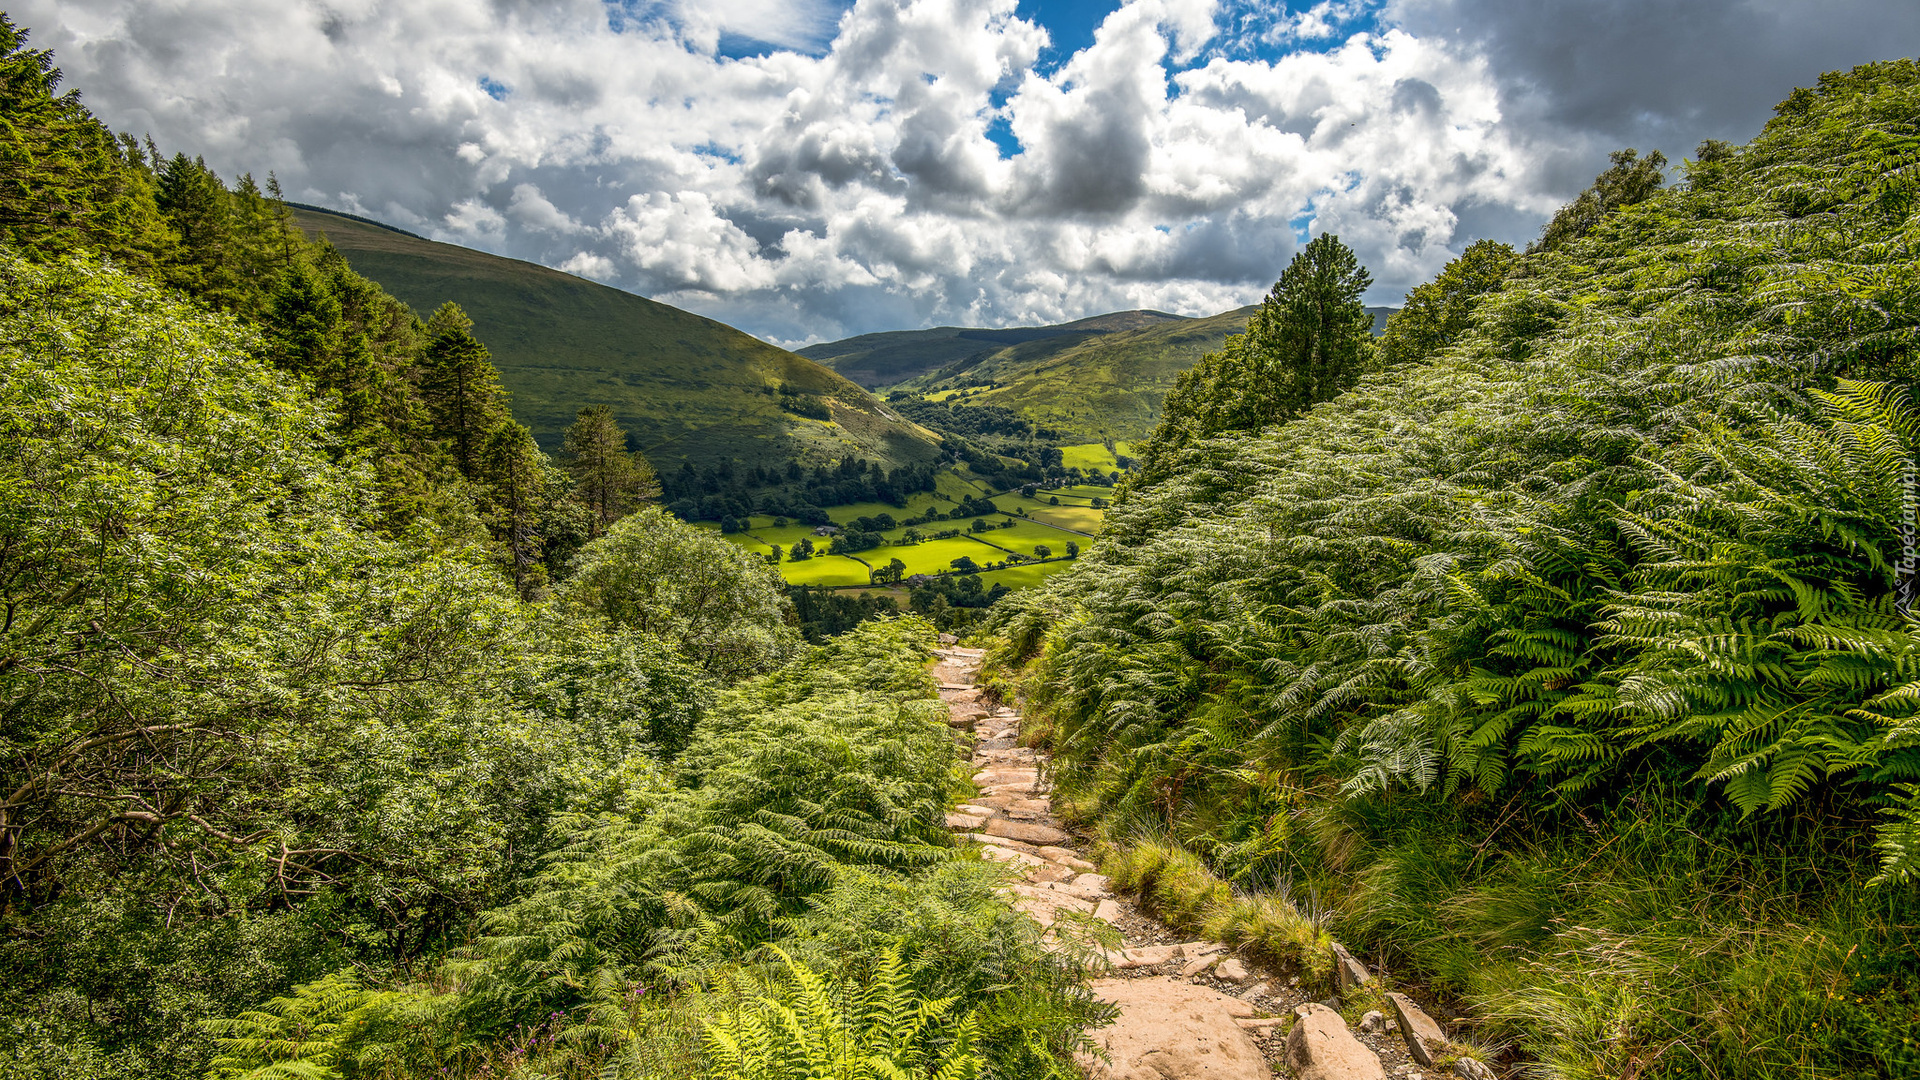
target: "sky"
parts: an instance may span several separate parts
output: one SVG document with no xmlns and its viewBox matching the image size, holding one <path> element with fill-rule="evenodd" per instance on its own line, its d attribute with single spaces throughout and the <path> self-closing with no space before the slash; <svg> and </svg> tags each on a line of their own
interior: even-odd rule
<svg viewBox="0 0 1920 1080">
<path fill-rule="evenodd" d="M 1391 305 L 1478 238 L 1524 244 L 1623 147 L 1662 151 L 1677 163 L 1704 139 L 1749 140 L 1788 92 L 1827 71 L 1899 56 L 1920 41 L 1920 2 L 1881 0 L 492 0 L 16 0 L 7 8 L 107 124 L 195 155 L 226 176 L 276 174 L 290 199 L 362 214 L 441 240 L 541 263 L 702 313 L 786 346 L 896 328 L 1050 323 L 1136 307 L 1203 316 L 1257 301 L 1307 239 L 1332 232 L 1357 251 L 1375 280 L 1368 302 Z"/>
</svg>

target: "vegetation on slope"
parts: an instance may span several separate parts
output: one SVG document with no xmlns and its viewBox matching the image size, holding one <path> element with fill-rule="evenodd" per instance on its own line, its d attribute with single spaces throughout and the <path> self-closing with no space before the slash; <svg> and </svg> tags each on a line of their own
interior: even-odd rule
<svg viewBox="0 0 1920 1080">
<path fill-rule="evenodd" d="M 1920 1066 L 1911 1024 L 1920 1004 L 1920 743 L 1913 718 L 1920 628 L 1898 603 L 1912 527 L 1914 332 L 1920 324 L 1920 67 L 1903 60 L 1828 76 L 1784 101 L 1762 135 L 1744 147 L 1706 146 L 1675 188 L 1640 183 L 1646 160 L 1624 155 L 1533 252 L 1476 248 L 1415 295 L 1387 332 L 1394 363 L 1336 398 L 1267 428 L 1222 427 L 1147 462 L 1107 516 L 1107 538 L 1066 575 L 1002 603 L 1003 652 L 1049 721 L 1058 784 L 1122 851 L 1114 869 L 1148 886 L 1182 848 L 1243 897 L 1296 906 L 1396 973 L 1453 994 L 1482 1028 L 1549 1076 L 1909 1076 Z M 1267 944 L 1282 954 L 1312 939 L 1284 919 Z"/>
<path fill-rule="evenodd" d="M 546 267 L 428 240 L 348 217 L 304 208 L 293 212 L 293 220 L 309 233 L 323 234 L 354 268 L 421 313 L 455 301 L 473 318 L 476 336 L 487 342 L 518 417 L 544 446 L 557 449 L 562 432 L 582 406 L 604 405 L 634 438 L 635 447 L 668 473 L 682 461 L 704 467 L 735 459 L 750 466 L 819 465 L 858 456 L 890 468 L 929 461 L 937 453 L 928 434 L 892 416 L 859 387 L 819 365 L 712 320 Z"/>
<path fill-rule="evenodd" d="M 56 87 L 57 71 L 0 17 L 0 88 L 7 164 L 49 162 L 8 176 L 0 276 L 0 709 L 0 1074 L 15 1078 L 786 1077 L 806 1060 L 762 1053 L 753 1033 L 773 1014 L 833 1015 L 830 998 L 864 1003 L 800 1045 L 904 1076 L 1064 1078 L 1093 1007 L 1074 959 L 1041 950 L 1037 929 L 992 892 L 1002 873 L 952 845 L 941 822 L 957 777 L 950 733 L 924 664 L 933 628 L 915 619 L 872 622 L 821 650 L 804 650 L 780 579 L 761 559 L 641 503 L 651 482 L 606 412 L 588 409 L 568 432 L 568 471 L 553 466 L 509 414 L 486 350 L 453 304 L 425 323 L 322 245 L 308 245 L 248 181 L 231 191 L 198 162 L 117 141 Z M 558 558 L 554 524 L 572 521 L 572 548 Z"/>
<path fill-rule="evenodd" d="M 988 328 L 939 327 L 923 330 L 882 332 L 803 347 L 798 354 L 814 359 L 868 388 L 888 387 L 939 373 L 949 378 L 964 373 L 1011 346 L 1040 342 L 1039 355 L 1071 346 L 1100 335 L 1183 321 L 1181 316 L 1145 310 L 1111 313 L 1062 324 L 1034 327 Z"/>
</svg>

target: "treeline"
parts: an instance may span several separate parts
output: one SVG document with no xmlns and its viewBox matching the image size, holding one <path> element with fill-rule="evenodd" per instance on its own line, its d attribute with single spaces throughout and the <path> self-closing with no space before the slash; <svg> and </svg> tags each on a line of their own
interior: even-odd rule
<svg viewBox="0 0 1920 1080">
<path fill-rule="evenodd" d="M 1460 1004 L 1472 1033 L 1552 1077 L 1910 1076 L 1920 1069 L 1911 1020 L 1920 1008 L 1920 631 L 1910 610 L 1920 295 L 1920 67 L 1905 59 L 1826 76 L 1785 100 L 1748 145 L 1704 144 L 1670 187 L 1659 155 L 1625 152 L 1524 251 L 1480 242 L 1411 294 L 1377 345 L 1362 335 L 1364 268 L 1330 235 L 1306 246 L 1246 330 L 1182 379 L 1095 547 L 1076 568 L 996 608 L 1002 648 L 1051 733 L 1057 805 L 1073 805 L 1108 838 L 1113 868 L 1176 918 L 1212 919 L 1246 947 L 1312 968 L 1321 928 Z"/>
<path fill-rule="evenodd" d="M 589 410 L 567 435 L 567 472 L 548 464 L 510 420 L 484 349 L 452 307 L 424 322 L 286 225 L 272 190 L 229 189 L 197 162 L 116 139 L 58 86 L 53 63 L 0 17 L 0 606 L 0 1075 L 27 1080 L 319 1077 L 768 1077 L 792 1063 L 754 1056 L 780 1007 L 824 1008 L 807 1033 L 909 1075 L 1067 1078 L 1093 1006 L 1074 958 L 1041 949 L 1038 928 L 997 897 L 992 869 L 954 848 L 942 824 L 954 762 L 950 730 L 925 668 L 932 627 L 913 619 L 872 622 L 816 652 L 803 648 L 778 574 L 722 538 L 643 505 L 649 479 L 604 411 Z"/>
<path fill-rule="evenodd" d="M 904 508 L 911 494 L 934 491 L 938 468 L 936 464 L 908 464 L 889 470 L 878 463 L 858 458 L 846 458 L 835 464 L 810 467 L 791 461 L 784 467 L 761 465 L 746 466 L 730 461 L 699 468 L 688 462 L 662 480 L 667 506 L 684 519 L 711 521 L 759 514 L 794 518 L 807 524 L 824 525 L 831 521 L 823 508 L 869 502 L 883 502 Z"/>
</svg>

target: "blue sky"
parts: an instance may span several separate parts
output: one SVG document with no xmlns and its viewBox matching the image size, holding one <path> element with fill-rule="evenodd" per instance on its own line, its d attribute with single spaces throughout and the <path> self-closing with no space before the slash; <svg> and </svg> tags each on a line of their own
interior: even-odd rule
<svg viewBox="0 0 1920 1080">
<path fill-rule="evenodd" d="M 454 0 L 16 0 L 9 9 L 109 125 L 197 155 L 227 175 L 275 173 L 293 198 L 371 216 L 436 238 L 543 263 L 713 316 L 783 345 L 917 325 L 1032 325 L 1139 307 L 1205 315 L 1257 300 L 1305 240 L 1330 231 L 1354 248 L 1377 281 L 1370 301 L 1391 304 L 1478 238 L 1524 243 L 1624 145 L 1682 160 L 1702 138 L 1750 139 L 1783 96 L 1827 70 L 1894 56 L 1920 38 L 1920 5 L 1908 0 L 1324 0 L 1283 4 L 1264 0 Z"/>
</svg>

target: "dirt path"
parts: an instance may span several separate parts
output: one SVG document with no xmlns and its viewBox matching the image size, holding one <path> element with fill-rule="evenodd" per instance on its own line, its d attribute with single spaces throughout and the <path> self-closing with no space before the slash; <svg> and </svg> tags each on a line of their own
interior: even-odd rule
<svg viewBox="0 0 1920 1080">
<path fill-rule="evenodd" d="M 1013 709 L 983 704 L 975 685 L 982 661 L 982 650 L 943 648 L 933 670 L 954 725 L 971 749 L 980 795 L 948 816 L 948 826 L 982 847 L 985 858 L 1014 865 L 1023 879 L 1009 888 L 1014 905 L 1047 928 L 1083 917 L 1105 920 L 1121 932 L 1122 949 L 1105 954 L 1113 970 L 1092 984 L 1097 996 L 1121 1008 L 1116 1022 L 1094 1034 L 1111 1061 L 1082 1061 L 1091 1080 L 1266 1080 L 1276 1074 L 1310 1080 L 1429 1080 L 1458 1073 L 1415 1062 L 1397 1034 L 1401 1021 L 1370 1012 L 1366 1022 L 1376 1030 L 1350 1031 L 1335 1009 L 1338 1000 L 1311 998 L 1291 974 L 1262 969 L 1218 943 L 1185 939 L 1115 894 L 1084 853 L 1084 845 L 1053 815 L 1037 751 L 1019 744 L 1020 717 Z"/>
</svg>

